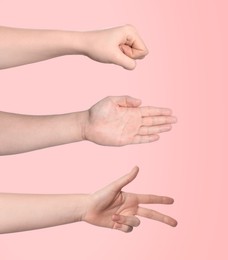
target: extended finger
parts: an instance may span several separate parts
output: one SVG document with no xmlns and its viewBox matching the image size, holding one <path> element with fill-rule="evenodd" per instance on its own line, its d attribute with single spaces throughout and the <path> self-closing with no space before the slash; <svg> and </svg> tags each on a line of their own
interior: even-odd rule
<svg viewBox="0 0 228 260">
<path fill-rule="evenodd" d="M 152 126 L 156 125 L 171 124 L 176 123 L 177 121 L 176 117 L 170 116 L 153 116 L 151 117 L 143 117 L 142 120 L 142 126 Z"/>
<path fill-rule="evenodd" d="M 132 141 L 132 144 L 137 144 L 148 143 L 153 142 L 159 140 L 160 136 L 159 138 L 159 135 L 153 134 L 155 135 L 135 135 Z"/>
<path fill-rule="evenodd" d="M 141 126 L 139 129 L 138 134 L 141 135 L 149 135 L 156 134 L 164 132 L 170 131 L 172 127 L 172 126 L 168 124 L 166 125 L 150 126 Z"/>
<path fill-rule="evenodd" d="M 126 225 L 117 223 L 115 223 L 113 227 L 113 228 L 121 231 L 127 233 L 131 232 L 133 229 L 133 227 L 131 226 Z"/>
<path fill-rule="evenodd" d="M 126 225 L 134 227 L 136 227 L 140 225 L 140 221 L 137 217 L 133 216 L 129 216 L 119 215 L 116 214 L 112 216 L 112 220 L 117 223 Z"/>
<path fill-rule="evenodd" d="M 138 207 L 137 214 L 138 215 L 147 218 L 155 220 L 169 225 L 175 227 L 177 225 L 177 221 L 174 219 L 170 217 L 159 212 L 153 210 L 140 207 Z"/>
<path fill-rule="evenodd" d="M 131 172 L 121 177 L 107 186 L 107 187 L 109 190 L 111 185 L 111 189 L 117 192 L 118 191 L 120 190 L 125 186 L 131 182 L 135 179 L 139 171 L 139 168 L 136 166 L 130 171 Z"/>
<path fill-rule="evenodd" d="M 145 106 L 140 108 L 141 114 L 144 117 L 153 116 L 166 115 L 170 115 L 172 114 L 172 110 L 168 108 L 162 108 L 149 106 Z"/>
<path fill-rule="evenodd" d="M 172 204 L 174 201 L 174 199 L 166 196 L 161 196 L 149 194 L 138 194 L 137 196 L 139 204 Z"/>
</svg>

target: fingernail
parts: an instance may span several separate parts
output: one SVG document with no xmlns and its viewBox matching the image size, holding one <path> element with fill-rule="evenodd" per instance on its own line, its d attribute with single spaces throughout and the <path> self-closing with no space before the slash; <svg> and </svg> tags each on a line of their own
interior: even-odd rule
<svg viewBox="0 0 228 260">
<path fill-rule="evenodd" d="M 175 220 L 173 220 L 171 224 L 174 228 L 175 227 L 178 225 L 178 222 Z"/>
</svg>

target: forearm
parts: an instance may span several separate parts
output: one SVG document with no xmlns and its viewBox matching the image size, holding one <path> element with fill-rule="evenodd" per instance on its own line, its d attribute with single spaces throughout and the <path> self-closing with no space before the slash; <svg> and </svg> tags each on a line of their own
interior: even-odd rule
<svg viewBox="0 0 228 260">
<path fill-rule="evenodd" d="M 4 27 L 0 27 L 0 69 L 3 69 L 26 64 L 45 60 L 65 55 L 78 54 L 83 54 L 83 49 L 85 44 L 84 41 L 85 36 L 83 32 L 62 31 L 58 30 L 43 30 L 21 29 L 12 28 Z"/>
<path fill-rule="evenodd" d="M 85 121 L 87 117 L 88 111 L 84 111 L 82 112 L 78 112 L 67 114 L 60 115 L 42 116 L 33 116 L 14 114 L 10 113 L 0 112 L 0 155 L 7 155 L 25 152 L 69 143 L 80 141 L 84 139 L 83 132 Z"/>
<path fill-rule="evenodd" d="M 81 221 L 85 212 L 88 199 L 88 195 L 44 195 L 22 194 L 0 194 L 0 234 L 30 230 L 43 228 L 60 225 Z"/>
</svg>

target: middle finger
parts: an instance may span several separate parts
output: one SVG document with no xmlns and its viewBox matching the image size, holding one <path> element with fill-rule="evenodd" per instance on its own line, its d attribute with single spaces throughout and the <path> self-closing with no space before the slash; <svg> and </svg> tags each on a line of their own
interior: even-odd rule
<svg viewBox="0 0 228 260">
<path fill-rule="evenodd" d="M 143 117 L 142 120 L 142 126 L 150 126 L 166 124 L 176 123 L 177 121 L 176 117 L 172 116 L 156 116 L 152 117 Z"/>
</svg>

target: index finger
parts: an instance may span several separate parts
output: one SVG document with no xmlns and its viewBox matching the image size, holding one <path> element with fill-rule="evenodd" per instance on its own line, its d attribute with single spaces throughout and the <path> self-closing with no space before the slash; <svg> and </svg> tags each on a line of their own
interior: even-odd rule
<svg viewBox="0 0 228 260">
<path fill-rule="evenodd" d="M 137 195 L 138 201 L 138 203 L 141 204 L 173 204 L 174 200 L 175 199 L 166 196 L 162 196 L 147 194 L 143 195 L 145 194 L 139 194 Z"/>
<path fill-rule="evenodd" d="M 141 113 L 142 117 L 155 116 L 163 115 L 167 115 L 167 116 L 172 114 L 172 110 L 168 108 L 164 108 L 148 106 L 144 106 L 146 107 L 141 107 L 139 108 Z"/>
</svg>

